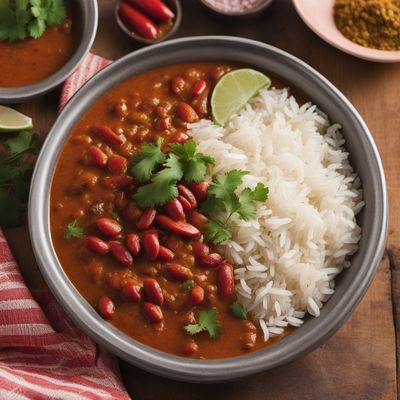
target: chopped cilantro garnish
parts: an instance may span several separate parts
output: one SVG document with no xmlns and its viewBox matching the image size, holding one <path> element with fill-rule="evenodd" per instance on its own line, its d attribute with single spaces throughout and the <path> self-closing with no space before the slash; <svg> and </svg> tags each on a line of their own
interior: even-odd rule
<svg viewBox="0 0 400 400">
<path fill-rule="evenodd" d="M 84 235 L 84 229 L 76 225 L 77 221 L 75 220 L 70 223 L 67 226 L 64 233 L 64 238 L 70 240 L 68 239 L 75 238 L 82 238 Z"/>
<path fill-rule="evenodd" d="M 199 314 L 199 324 L 194 324 L 186 325 L 184 328 L 187 333 L 191 335 L 194 335 L 204 331 L 208 332 L 210 338 L 215 339 L 219 337 L 221 333 L 221 326 L 219 322 L 216 318 L 217 317 L 217 313 L 215 309 L 211 309 L 207 311 L 201 311 Z"/>
<path fill-rule="evenodd" d="M 247 318 L 247 313 L 243 305 L 237 301 L 236 301 L 232 303 L 231 304 L 229 307 L 231 311 L 235 317 L 242 320 L 246 320 Z"/>
<path fill-rule="evenodd" d="M 192 289 L 195 285 L 195 282 L 192 280 L 187 280 L 182 283 L 182 287 L 184 290 L 188 290 Z"/>
</svg>

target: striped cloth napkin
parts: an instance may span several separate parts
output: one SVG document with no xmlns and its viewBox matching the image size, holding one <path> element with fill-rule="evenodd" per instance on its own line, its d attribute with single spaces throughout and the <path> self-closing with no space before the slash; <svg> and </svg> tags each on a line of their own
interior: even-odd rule
<svg viewBox="0 0 400 400">
<path fill-rule="evenodd" d="M 48 292 L 32 293 L 27 288 L 0 227 L 0 400 L 47 400 L 51 399 L 70 400 L 130 400 L 120 376 L 117 362 L 115 358 L 85 335 L 69 318 Z M 75 73 L 64 83 L 59 107 L 63 107 L 70 97 L 95 73 L 111 62 L 90 53 Z"/>
</svg>

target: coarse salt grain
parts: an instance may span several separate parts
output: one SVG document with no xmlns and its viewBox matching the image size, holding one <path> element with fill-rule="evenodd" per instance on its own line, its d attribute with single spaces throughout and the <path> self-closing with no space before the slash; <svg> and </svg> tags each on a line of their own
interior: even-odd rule
<svg viewBox="0 0 400 400">
<path fill-rule="evenodd" d="M 263 0 L 207 0 L 206 3 L 218 10 L 222 12 L 240 13 L 241 12 L 250 10 L 261 4 Z"/>
</svg>

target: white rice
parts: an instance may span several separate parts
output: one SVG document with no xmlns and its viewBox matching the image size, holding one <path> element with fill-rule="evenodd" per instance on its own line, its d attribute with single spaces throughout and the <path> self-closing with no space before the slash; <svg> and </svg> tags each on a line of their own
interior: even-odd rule
<svg viewBox="0 0 400 400">
<path fill-rule="evenodd" d="M 238 227 L 234 229 L 232 239 L 221 245 L 221 252 L 237 266 L 235 271 L 237 298 L 250 313 L 254 320 L 259 322 L 265 340 L 272 336 L 282 334 L 286 325 L 301 326 L 306 312 L 318 318 L 322 306 L 334 292 L 334 278 L 345 267 L 351 266 L 348 257 L 357 251 L 361 230 L 354 218 L 364 205 L 358 176 L 353 172 L 338 124 L 330 125 L 327 116 L 310 103 L 299 105 L 294 97 L 289 95 L 288 89 L 264 90 L 223 128 L 215 125 L 210 120 L 203 120 L 191 125 L 189 132 L 198 143 L 199 150 L 216 158 L 215 174 L 235 169 L 247 170 L 251 173 L 245 176 L 242 187 L 255 187 L 258 182 L 264 183 L 269 189 L 269 198 L 266 203 L 257 205 L 257 218 L 253 221 L 234 220 Z"/>
</svg>

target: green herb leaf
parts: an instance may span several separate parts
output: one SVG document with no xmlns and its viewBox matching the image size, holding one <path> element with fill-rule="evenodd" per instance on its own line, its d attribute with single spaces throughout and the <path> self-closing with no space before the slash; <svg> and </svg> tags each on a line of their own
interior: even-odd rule
<svg viewBox="0 0 400 400">
<path fill-rule="evenodd" d="M 34 133 L 32 134 L 27 131 L 21 131 L 16 137 L 6 140 L 5 143 L 12 156 L 18 155 L 28 151 L 30 151 L 35 154 L 37 154 L 39 150 L 39 135 Z"/>
<path fill-rule="evenodd" d="M 188 290 L 192 289 L 195 285 L 195 282 L 192 280 L 186 280 L 186 281 L 182 283 L 182 287 L 184 290 Z"/>
<path fill-rule="evenodd" d="M 205 228 L 205 236 L 206 240 L 213 243 L 217 245 L 222 243 L 230 239 L 231 239 L 232 235 L 230 231 L 228 226 L 222 222 L 217 220 L 211 220 L 206 223 Z"/>
<path fill-rule="evenodd" d="M 247 313 L 243 305 L 237 301 L 236 301 L 232 303 L 231 304 L 229 307 L 233 315 L 237 318 L 242 320 L 246 320 L 247 318 Z"/>
<path fill-rule="evenodd" d="M 82 238 L 84 235 L 84 229 L 76 225 L 77 221 L 75 220 L 70 223 L 67 226 L 64 233 L 64 238 L 68 240 L 72 238 Z"/>
<path fill-rule="evenodd" d="M 266 201 L 268 197 L 268 189 L 262 183 L 258 183 L 256 187 L 253 191 L 251 189 L 247 188 L 244 189 L 239 196 L 239 206 L 236 211 L 242 219 L 246 221 L 254 219 L 256 216 L 256 201 Z"/>
<path fill-rule="evenodd" d="M 186 325 L 184 328 L 187 333 L 191 335 L 197 334 L 203 331 L 207 331 L 210 338 L 215 339 L 219 337 L 221 333 L 221 326 L 219 322 L 216 317 L 217 317 L 217 313 L 215 309 L 211 309 L 207 311 L 201 311 L 199 314 L 199 324 L 194 324 Z"/>
<path fill-rule="evenodd" d="M 237 188 L 242 182 L 243 178 L 249 172 L 241 170 L 232 170 L 226 173 L 217 175 L 214 181 L 210 186 L 209 190 L 209 194 L 213 195 L 216 199 L 220 199 L 225 201 L 229 199 Z"/>
<path fill-rule="evenodd" d="M 157 167 L 164 163 L 165 159 L 165 154 L 161 150 L 161 146 L 163 142 L 163 138 L 159 138 L 156 143 L 151 143 L 143 145 L 141 151 L 133 156 L 131 161 L 132 165 L 130 172 L 139 182 L 144 182 L 150 180 L 152 174 Z"/>
</svg>

